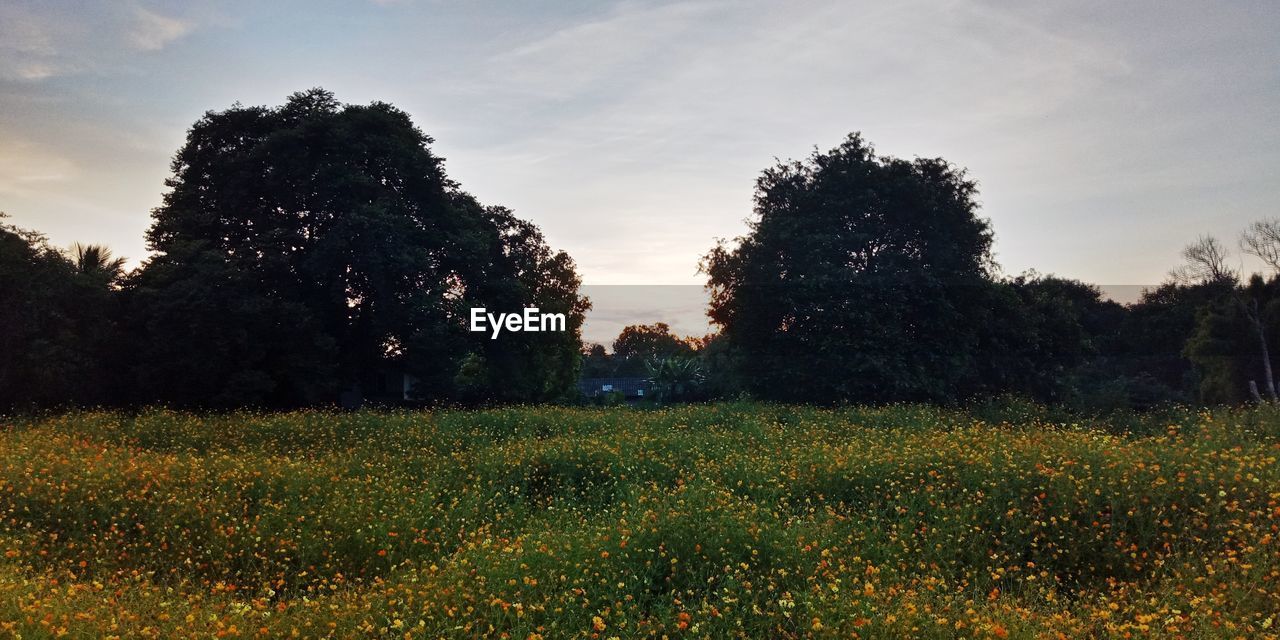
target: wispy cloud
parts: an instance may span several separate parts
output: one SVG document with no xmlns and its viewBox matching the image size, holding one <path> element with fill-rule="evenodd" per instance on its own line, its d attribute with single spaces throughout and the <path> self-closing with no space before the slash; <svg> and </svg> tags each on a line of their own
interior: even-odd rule
<svg viewBox="0 0 1280 640">
<path fill-rule="evenodd" d="M 0 79 L 27 81 L 36 81 L 78 73 L 109 72 L 114 70 L 132 54 L 161 50 L 194 31 L 197 25 L 193 19 L 168 15 L 134 4 L 104 4 L 87 7 L 51 4 L 38 10 L 29 5 L 0 4 Z"/>
<path fill-rule="evenodd" d="M 133 28 L 129 33 L 129 39 L 132 45 L 138 49 L 145 51 L 153 51 L 161 49 L 170 43 L 190 33 L 194 27 L 194 23 L 187 20 L 166 16 L 140 7 L 134 9 L 135 17 Z"/>
<path fill-rule="evenodd" d="M 58 52 L 54 42 L 55 38 L 47 20 L 26 8 L 18 5 L 0 4 L 0 79 L 40 80 L 57 74 L 60 69 L 56 59 Z"/>
<path fill-rule="evenodd" d="M 565 26 L 495 56 L 492 61 L 493 79 L 515 90 L 539 94 L 547 98 L 567 98 L 603 83 L 625 82 L 633 78 L 624 71 L 641 74 L 651 70 L 654 62 L 663 63 L 662 50 L 679 44 L 681 38 L 726 5 L 722 2 L 691 2 L 656 6 L 633 3 L 621 4 L 603 15 Z"/>
<path fill-rule="evenodd" d="M 975 131 L 1035 132 L 1038 137 L 1075 134 L 1076 121 L 1060 115 L 1089 103 L 1133 72 L 1125 50 L 1107 43 L 1056 32 L 1035 21 L 968 0 L 945 2 L 775 4 L 710 1 L 674 4 L 624 3 L 544 32 L 503 39 L 517 43 L 489 57 L 465 89 L 493 106 L 487 117 L 521 125 L 476 152 L 471 161 L 543 205 L 552 228 L 564 216 L 563 236 L 593 281 L 687 282 L 694 278 L 692 266 L 716 236 L 736 236 L 750 210 L 751 180 L 774 156 L 803 155 L 812 145 L 833 146 L 843 134 L 861 128 L 888 153 L 943 155 L 965 164 L 975 157 L 952 156 L 949 145 Z M 653 228 L 705 232 L 662 235 L 622 265 L 594 247 L 615 246 L 618 232 L 635 241 Z M 574 187 L 540 192 L 535 176 L 569 176 Z"/>
<path fill-rule="evenodd" d="M 30 195 L 32 189 L 40 183 L 64 182 L 75 177 L 77 168 L 74 162 L 47 149 L 41 145 L 27 140 L 3 140 L 0 144 L 0 194 L 13 195 Z"/>
</svg>

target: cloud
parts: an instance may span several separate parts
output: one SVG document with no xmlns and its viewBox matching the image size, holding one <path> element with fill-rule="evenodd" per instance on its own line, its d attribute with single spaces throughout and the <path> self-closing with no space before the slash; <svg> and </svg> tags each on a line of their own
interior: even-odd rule
<svg viewBox="0 0 1280 640">
<path fill-rule="evenodd" d="M 19 79 L 33 81 L 42 80 L 59 74 L 64 70 L 57 65 L 37 62 L 27 62 L 17 64 L 12 68 L 11 73 Z"/>
<path fill-rule="evenodd" d="M 164 16 L 138 6 L 135 10 L 135 17 L 133 28 L 129 33 L 129 39 L 132 45 L 139 50 L 148 51 L 160 50 L 172 42 L 190 33 L 195 25 L 191 22 L 176 18 Z"/>
<path fill-rule="evenodd" d="M 858 128 L 890 155 L 941 155 L 964 165 L 987 158 L 986 148 L 1001 144 L 1012 158 L 1025 158 L 1027 139 L 1087 140 L 1080 130 L 1096 123 L 1097 110 L 1113 108 L 1135 71 L 1127 46 L 1080 30 L 1055 30 L 1044 16 L 999 10 L 975 0 L 787 4 L 704 1 L 675 4 L 623 3 L 555 23 L 502 34 L 501 46 L 466 79 L 453 85 L 459 99 L 485 105 L 483 120 L 510 122 L 512 135 L 497 136 L 453 161 L 453 167 L 483 166 L 469 182 L 544 215 L 548 233 L 562 237 L 592 281 L 697 281 L 690 265 L 710 244 L 710 236 L 736 236 L 749 209 L 752 179 L 776 156 L 803 156 L 816 144 L 825 148 Z M 615 245 L 619 226 L 634 243 L 630 218 L 645 226 L 664 219 L 683 232 L 625 265 L 591 247 Z M 547 174 L 570 177 L 577 186 L 568 190 L 545 186 Z M 582 224 L 598 218 L 608 224 Z"/>
<path fill-rule="evenodd" d="M 63 182 L 74 178 L 78 171 L 74 162 L 32 141 L 16 139 L 6 139 L 0 146 L 0 194 L 11 195 L 29 195 L 38 190 L 40 183 Z"/>
<path fill-rule="evenodd" d="M 606 15 L 568 25 L 495 56 L 492 69 L 497 82 L 549 98 L 565 98 L 621 77 L 621 70 L 641 71 L 652 63 L 653 58 L 724 6 L 721 2 L 694 2 L 681 4 L 652 6 L 630 3 L 621 4 Z"/>
<path fill-rule="evenodd" d="M 106 72 L 118 67 L 137 52 L 150 52 L 162 49 L 189 34 L 196 28 L 195 20 L 164 15 L 135 4 L 75 6 L 53 2 L 46 5 L 20 5 L 0 3 L 0 79 L 33 82 L 79 73 Z"/>
<path fill-rule="evenodd" d="M 57 53 L 51 28 L 42 17 L 23 7 L 15 5 L 0 4 L 0 79 L 39 80 L 59 73 L 59 67 L 54 61 Z"/>
</svg>

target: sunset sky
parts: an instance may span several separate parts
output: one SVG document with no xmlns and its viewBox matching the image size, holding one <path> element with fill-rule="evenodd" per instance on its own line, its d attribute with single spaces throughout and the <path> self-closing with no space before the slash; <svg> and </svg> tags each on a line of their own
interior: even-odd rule
<svg viewBox="0 0 1280 640">
<path fill-rule="evenodd" d="M 1280 215 L 1280 14 L 1275 2 L 764 2 L 455 2 L 420 0 L 369 2 L 4 2 L 0 4 L 0 208 L 18 225 L 44 232 L 59 246 L 76 241 L 105 243 L 135 263 L 145 256 L 143 233 L 163 190 L 169 160 L 200 113 L 235 103 L 276 105 L 293 91 L 323 85 L 345 102 L 389 101 L 409 112 L 446 159 L 449 174 L 486 204 L 505 204 L 542 227 L 552 245 L 572 253 L 587 284 L 700 284 L 696 261 L 716 240 L 742 234 L 756 175 L 776 158 L 797 158 L 859 129 L 885 155 L 943 157 L 970 170 L 997 235 L 997 258 L 1007 273 L 1035 270 L 1111 285 L 1157 283 L 1175 263 L 1180 246 L 1207 232 L 1229 241 L 1251 220 Z"/>
</svg>

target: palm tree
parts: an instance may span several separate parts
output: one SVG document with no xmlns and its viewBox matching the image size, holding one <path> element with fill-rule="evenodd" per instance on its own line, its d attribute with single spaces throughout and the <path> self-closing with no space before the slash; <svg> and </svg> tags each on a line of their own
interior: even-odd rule
<svg viewBox="0 0 1280 640">
<path fill-rule="evenodd" d="M 655 400 L 659 402 L 675 401 L 687 397 L 695 392 L 706 377 L 697 358 L 677 356 L 650 359 L 645 363 L 650 382 L 653 387 Z"/>
<path fill-rule="evenodd" d="M 115 257 L 107 247 L 101 245 L 74 243 L 71 248 L 72 257 L 76 272 L 81 275 L 105 283 L 113 283 L 122 275 L 125 262 L 123 257 Z"/>
</svg>

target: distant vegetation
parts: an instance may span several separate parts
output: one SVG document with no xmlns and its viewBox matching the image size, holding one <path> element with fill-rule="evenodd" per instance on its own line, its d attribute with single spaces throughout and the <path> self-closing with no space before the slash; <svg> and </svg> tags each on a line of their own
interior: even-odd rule
<svg viewBox="0 0 1280 640">
<path fill-rule="evenodd" d="M 231 414 L 227 415 L 83 413 L 0 423 L 0 635 L 23 637 L 247 637 L 770 638 L 1276 638 L 1280 599 L 1280 415 L 1273 406 L 1205 412 L 1172 411 L 1119 423 L 1055 424 L 1034 404 L 994 404 L 975 415 L 920 406 L 826 410 L 758 404 L 727 404 L 648 411 L 530 408 L 453 412 Z"/>
</svg>

